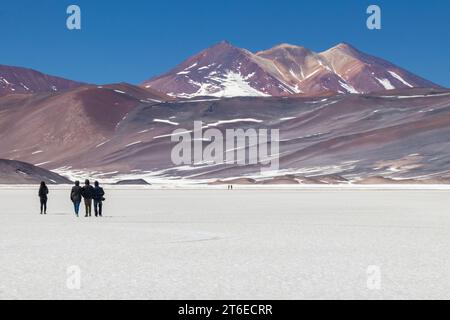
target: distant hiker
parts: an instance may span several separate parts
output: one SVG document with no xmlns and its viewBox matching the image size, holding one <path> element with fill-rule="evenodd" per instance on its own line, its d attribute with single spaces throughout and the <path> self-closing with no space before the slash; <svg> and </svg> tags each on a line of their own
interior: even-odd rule
<svg viewBox="0 0 450 320">
<path fill-rule="evenodd" d="M 75 186 L 73 187 L 72 188 L 70 196 L 70 198 L 74 205 L 74 210 L 77 217 L 79 216 L 79 208 L 81 203 L 82 197 L 82 189 L 80 186 L 80 185 L 79 181 L 75 181 Z"/>
<path fill-rule="evenodd" d="M 47 204 L 49 191 L 44 181 L 42 181 L 40 185 L 39 191 L 38 195 L 40 199 L 40 214 L 46 214 L 47 208 Z"/>
<path fill-rule="evenodd" d="M 98 216 L 102 217 L 102 204 L 105 199 L 104 197 L 105 193 L 102 187 L 99 186 L 99 182 L 97 181 L 95 181 L 94 186 L 95 184 L 94 191 L 94 198 L 93 196 L 94 204 L 94 209 L 96 218 Z"/>
<path fill-rule="evenodd" d="M 92 206 L 92 202 L 94 195 L 94 189 L 90 184 L 89 180 L 87 179 L 85 180 L 85 184 L 82 188 L 82 193 L 81 191 L 82 196 L 84 199 L 85 206 L 85 210 L 86 214 L 85 217 L 89 217 L 91 216 Z"/>
</svg>

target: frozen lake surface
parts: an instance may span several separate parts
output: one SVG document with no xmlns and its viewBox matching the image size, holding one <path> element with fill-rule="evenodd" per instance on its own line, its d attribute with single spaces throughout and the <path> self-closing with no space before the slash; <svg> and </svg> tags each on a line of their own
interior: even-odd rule
<svg viewBox="0 0 450 320">
<path fill-rule="evenodd" d="M 77 218 L 73 215 L 67 187 L 50 187 L 49 215 L 39 216 L 37 191 L 29 188 L 0 188 L 0 298 L 5 299 L 307 299 L 450 299 L 450 190 L 378 190 L 324 189 L 236 190 L 200 189 L 170 190 L 106 187 L 105 218 Z M 74 270 L 81 270 L 80 289 L 73 288 Z"/>
</svg>

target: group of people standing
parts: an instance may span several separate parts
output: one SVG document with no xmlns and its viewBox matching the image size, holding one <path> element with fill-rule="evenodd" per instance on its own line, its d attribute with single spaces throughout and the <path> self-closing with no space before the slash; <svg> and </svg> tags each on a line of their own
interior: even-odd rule
<svg viewBox="0 0 450 320">
<path fill-rule="evenodd" d="M 72 187 L 70 195 L 70 199 L 73 204 L 75 213 L 78 218 L 81 203 L 84 198 L 85 210 L 85 217 L 90 217 L 92 213 L 92 204 L 94 207 L 94 212 L 96 217 L 102 217 L 103 201 L 105 201 L 105 193 L 102 187 L 100 187 L 99 182 L 95 180 L 94 186 L 91 185 L 89 180 L 85 180 L 85 184 L 81 187 L 79 181 L 76 181 L 74 186 Z M 46 186 L 45 182 L 41 182 L 38 195 L 40 199 L 40 204 L 41 214 L 47 214 L 47 204 L 49 191 L 47 186 Z"/>
</svg>

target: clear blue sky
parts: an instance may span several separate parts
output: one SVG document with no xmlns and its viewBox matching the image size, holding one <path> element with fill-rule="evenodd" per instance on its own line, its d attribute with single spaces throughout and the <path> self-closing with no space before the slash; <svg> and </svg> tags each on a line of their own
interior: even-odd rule
<svg viewBox="0 0 450 320">
<path fill-rule="evenodd" d="M 0 64 L 23 66 L 34 68 L 43 72 L 92 83 L 107 83 L 123 81 L 137 83 L 168 70 L 189 56 L 222 40 L 227 40 L 235 45 L 254 51 L 268 48 L 280 43 L 288 43 L 302 45 L 316 51 L 324 50 L 340 42 L 347 42 L 368 53 L 381 57 L 439 84 L 450 87 L 450 0 L 388 0 L 384 1 L 348 0 L 303 1 L 299 0 L 131 0 L 124 1 L 117 0 L 15 0 L 0 3 L 0 23 L 1 29 Z M 366 28 L 366 7 L 371 4 L 381 5 L 383 27 L 381 31 L 371 31 Z M 78 4 L 82 10 L 82 31 L 69 31 L 66 27 L 66 7 L 71 4 Z"/>
</svg>

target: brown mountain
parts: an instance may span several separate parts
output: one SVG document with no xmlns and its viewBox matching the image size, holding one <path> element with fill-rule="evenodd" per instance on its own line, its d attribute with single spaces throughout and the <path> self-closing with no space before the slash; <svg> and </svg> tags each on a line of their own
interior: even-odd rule
<svg viewBox="0 0 450 320">
<path fill-rule="evenodd" d="M 211 47 L 188 59 L 167 73 L 143 83 L 142 86 L 146 88 L 152 88 L 170 95 L 185 98 L 191 98 L 197 96 L 211 96 L 226 97 L 239 95 L 248 96 L 259 96 L 280 95 L 294 93 L 294 90 L 287 85 L 283 85 L 277 77 L 275 70 L 268 72 L 271 68 L 266 61 L 246 50 L 232 46 L 232 45 L 224 41 Z"/>
<path fill-rule="evenodd" d="M 322 53 L 316 53 L 306 48 L 287 44 L 282 44 L 268 50 L 253 54 L 247 50 L 235 47 L 226 42 L 222 42 L 188 59 L 167 73 L 144 82 L 142 86 L 164 92 L 172 96 L 190 98 L 198 96 L 213 96 L 222 97 L 245 96 L 284 96 L 294 94 L 299 94 L 307 96 L 325 94 L 329 92 L 344 94 L 351 93 L 367 93 L 387 90 L 407 88 L 438 88 L 440 87 L 382 59 L 368 55 L 345 43 L 340 44 Z"/>
<path fill-rule="evenodd" d="M 190 101 L 169 101 L 161 104 L 137 107 L 119 126 L 119 134 L 115 135 L 109 144 L 98 148 L 96 156 L 91 157 L 90 167 L 105 172 L 115 172 L 140 177 L 164 176 L 170 178 L 220 179 L 244 176 L 254 178 L 259 176 L 261 166 L 213 165 L 204 163 L 188 166 L 175 167 L 170 160 L 171 151 L 175 143 L 171 142 L 171 137 L 175 129 L 192 130 L 193 120 L 202 120 L 204 124 L 222 131 L 226 129 L 269 128 L 280 130 L 280 171 L 275 175 L 290 174 L 305 176 L 327 176 L 336 174 L 350 180 L 368 176 L 382 176 L 400 179 L 408 178 L 427 179 L 437 176 L 450 176 L 450 165 L 447 160 L 450 129 L 450 91 L 427 89 L 400 89 L 376 94 L 346 95 L 323 98 L 281 97 L 266 98 L 250 97 L 240 97 L 228 99 L 202 99 Z"/>
<path fill-rule="evenodd" d="M 349 180 L 380 176 L 391 179 L 411 179 L 418 181 L 450 177 L 449 151 L 450 119 L 450 92 L 411 74 L 383 60 L 371 57 L 345 44 L 319 54 L 301 47 L 283 45 L 255 54 L 222 42 L 190 59 L 172 71 L 141 87 L 123 83 L 100 86 L 68 84 L 55 91 L 36 85 L 36 93 L 29 90 L 12 90 L 0 97 L 0 158 L 12 161 L 23 161 L 71 177 L 86 175 L 125 181 L 145 178 L 222 180 L 231 178 L 259 180 L 261 166 L 215 165 L 200 162 L 194 165 L 174 166 L 171 160 L 171 151 L 175 144 L 170 140 L 175 129 L 192 130 L 193 122 L 200 121 L 223 132 L 227 129 L 280 129 L 280 171 L 271 175 L 279 181 L 291 176 L 305 178 L 339 176 Z M 191 99 L 198 95 L 218 96 Z M 4 83 L 11 85 L 11 74 Z M 334 94 L 353 92 L 360 94 Z M 170 94 L 161 93 L 157 88 Z"/>
<path fill-rule="evenodd" d="M 0 158 L 25 161 L 70 177 L 91 175 L 100 179 L 113 178 L 117 180 L 148 179 L 204 179 L 211 181 L 243 177 L 256 180 L 260 175 L 260 166 L 214 165 L 203 163 L 177 167 L 171 162 L 171 151 L 175 144 L 170 140 L 175 129 L 191 130 L 195 119 L 223 132 L 228 128 L 237 129 L 280 129 L 280 171 L 274 173 L 275 178 L 290 175 L 308 178 L 312 177 L 338 175 L 350 180 L 374 176 L 382 176 L 387 178 L 424 180 L 450 176 L 449 152 L 450 118 L 450 91 L 430 89 L 400 89 L 373 94 L 345 95 L 326 97 L 240 97 L 224 99 L 208 98 L 193 100 L 175 100 L 126 84 L 103 86 L 85 86 L 63 93 L 28 95 L 10 95 L 0 99 L 0 135 Z"/>
<path fill-rule="evenodd" d="M 70 180 L 48 170 L 43 169 L 24 162 L 0 159 L 0 184 L 38 184 L 42 181 L 44 181 L 48 184 L 69 184 L 72 182 Z"/>
<path fill-rule="evenodd" d="M 84 84 L 77 82 L 45 74 L 31 69 L 19 67 L 0 65 L 0 96 L 11 94 L 26 94 L 44 92 L 53 92 L 62 91 L 75 88 Z"/>
<path fill-rule="evenodd" d="M 66 92 L 41 93 L 32 95 L 8 95 L 0 98 L 0 136 L 0 149 L 6 159 L 25 161 L 34 164 L 52 166 L 58 163 L 67 163 L 69 159 L 78 165 L 82 165 L 86 158 L 84 154 L 112 137 L 129 114 L 138 106 L 157 104 L 166 99 L 171 99 L 163 94 L 146 90 L 129 84 L 124 83 L 102 86 L 85 85 Z"/>
</svg>

